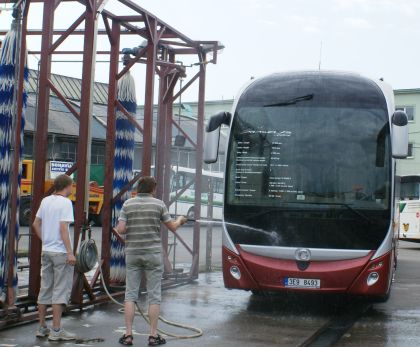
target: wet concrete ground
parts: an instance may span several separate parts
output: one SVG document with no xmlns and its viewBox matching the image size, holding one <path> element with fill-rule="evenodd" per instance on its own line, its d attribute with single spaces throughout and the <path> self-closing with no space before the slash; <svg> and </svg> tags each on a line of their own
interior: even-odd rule
<svg viewBox="0 0 420 347">
<path fill-rule="evenodd" d="M 398 265 L 397 272 L 390 299 L 386 303 L 376 304 L 353 327 L 348 333 L 343 336 L 337 346 L 342 347 L 354 346 L 363 347 L 395 346 L 400 347 L 416 347 L 420 346 L 420 244 L 405 242 L 400 242 L 400 249 L 398 257 Z"/>
<path fill-rule="evenodd" d="M 221 273 L 201 274 L 199 281 L 193 284 L 165 291 L 162 307 L 164 316 L 169 319 L 200 327 L 205 332 L 203 337 L 191 340 L 180 340 L 168 339 L 168 346 L 196 346 L 203 347 L 224 346 L 228 347 L 287 346 L 298 346 L 344 308 L 345 303 L 339 298 L 313 296 L 309 297 L 279 295 L 267 297 L 257 297 L 243 291 L 229 291 L 224 288 Z M 399 268 L 390 300 L 384 304 L 376 304 L 342 337 L 336 346 L 403 346 L 420 346 L 420 245 L 403 242 L 401 246 L 399 257 Z M 76 332 L 81 339 L 104 339 L 104 342 L 87 342 L 78 346 L 118 346 L 117 340 L 123 332 L 123 315 L 117 312 L 118 307 L 113 304 L 104 304 L 84 311 L 71 313 L 64 318 L 64 325 L 68 330 Z M 0 332 L 0 346 L 74 346 L 74 343 L 60 344 L 34 338 L 37 324 L 33 323 Z M 147 325 L 137 316 L 135 323 L 136 329 L 135 346 L 146 346 L 146 337 L 140 334 L 147 333 Z"/>
</svg>

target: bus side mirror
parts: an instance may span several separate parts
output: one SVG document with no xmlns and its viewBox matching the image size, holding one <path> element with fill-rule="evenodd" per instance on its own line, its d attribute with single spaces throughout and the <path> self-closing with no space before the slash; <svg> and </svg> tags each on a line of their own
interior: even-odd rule
<svg viewBox="0 0 420 347">
<path fill-rule="evenodd" d="M 408 119 L 406 113 L 403 111 L 398 110 L 393 113 L 392 119 L 392 130 L 391 128 L 392 134 L 391 136 L 392 140 L 392 154 L 393 158 L 400 159 L 405 159 L 408 155 Z"/>
<path fill-rule="evenodd" d="M 220 138 L 220 130 L 222 123 L 229 126 L 231 119 L 231 114 L 228 112 L 220 112 L 210 118 L 209 122 L 206 128 L 205 140 L 204 145 L 204 162 L 207 164 L 215 163 L 218 158 L 218 154 Z"/>
</svg>

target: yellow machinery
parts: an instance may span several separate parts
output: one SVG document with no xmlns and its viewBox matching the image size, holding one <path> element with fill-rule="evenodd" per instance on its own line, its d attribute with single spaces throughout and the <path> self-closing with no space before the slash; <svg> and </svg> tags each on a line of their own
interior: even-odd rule
<svg viewBox="0 0 420 347">
<path fill-rule="evenodd" d="M 21 226 L 29 226 L 31 219 L 31 207 L 32 185 L 33 166 L 34 164 L 33 160 L 23 160 L 21 187 L 21 196 L 19 222 Z M 95 222 L 96 225 L 101 225 L 101 215 L 103 203 L 103 188 L 93 181 L 94 182 L 90 182 L 89 191 L 89 219 Z M 49 162 L 47 166 L 47 170 L 45 184 L 45 192 L 49 191 L 53 185 L 54 180 L 51 174 L 50 165 L 53 162 Z M 75 203 L 76 198 L 76 185 L 74 182 L 72 193 L 69 198 Z"/>
</svg>

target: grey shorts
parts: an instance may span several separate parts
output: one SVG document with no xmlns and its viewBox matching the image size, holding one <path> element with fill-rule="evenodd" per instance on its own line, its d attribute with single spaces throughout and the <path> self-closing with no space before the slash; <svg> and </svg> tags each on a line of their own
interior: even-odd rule
<svg viewBox="0 0 420 347">
<path fill-rule="evenodd" d="M 71 293 L 73 281 L 74 267 L 66 263 L 67 257 L 66 253 L 46 252 L 42 252 L 42 258 L 41 281 L 41 286 L 38 298 L 38 303 L 47 305 L 56 304 L 62 304 L 67 305 L 69 301 Z"/>
<path fill-rule="evenodd" d="M 152 253 L 154 254 L 138 255 L 126 254 L 126 284 L 125 301 L 133 302 L 137 302 L 139 294 L 142 270 L 144 270 L 146 275 L 148 299 L 149 304 L 160 304 L 161 300 L 161 285 L 163 270 L 162 253 Z"/>
</svg>

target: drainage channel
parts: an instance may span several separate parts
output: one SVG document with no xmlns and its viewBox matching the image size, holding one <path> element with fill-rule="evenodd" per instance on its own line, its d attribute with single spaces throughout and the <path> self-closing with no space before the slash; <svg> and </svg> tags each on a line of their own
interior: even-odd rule
<svg viewBox="0 0 420 347">
<path fill-rule="evenodd" d="M 353 305 L 349 305 L 339 314 L 335 315 L 323 326 L 307 339 L 298 346 L 301 347 L 327 347 L 334 346 L 347 331 L 372 307 L 372 303 L 358 303 Z"/>
</svg>

